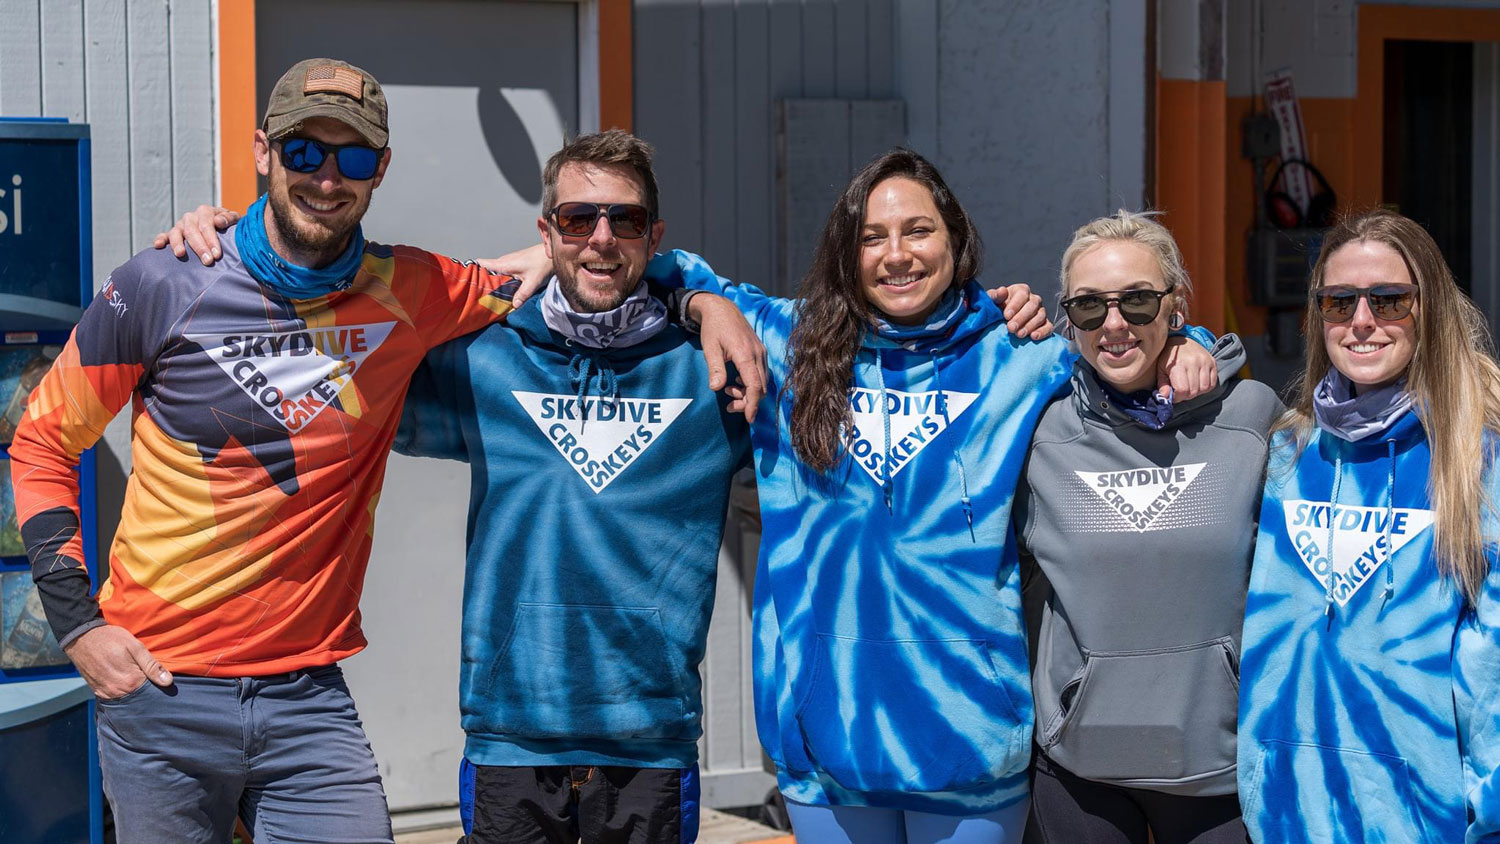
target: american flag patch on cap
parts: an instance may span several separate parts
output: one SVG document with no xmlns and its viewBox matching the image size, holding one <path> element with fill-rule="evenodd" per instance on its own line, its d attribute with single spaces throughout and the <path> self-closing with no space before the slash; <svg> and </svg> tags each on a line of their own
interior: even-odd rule
<svg viewBox="0 0 1500 844">
<path fill-rule="evenodd" d="M 362 101 L 363 89 L 363 78 L 358 72 L 345 68 L 332 65 L 318 65 L 307 69 L 303 94 L 326 92 L 340 93 Z"/>
</svg>

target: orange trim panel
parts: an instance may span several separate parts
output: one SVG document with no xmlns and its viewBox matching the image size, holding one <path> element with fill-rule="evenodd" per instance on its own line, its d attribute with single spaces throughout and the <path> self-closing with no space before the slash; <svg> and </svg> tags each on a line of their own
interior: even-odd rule
<svg viewBox="0 0 1500 844">
<path fill-rule="evenodd" d="M 633 123 L 633 32 L 631 0 L 599 0 L 598 18 L 600 121 L 601 129 L 618 128 L 631 132 Z"/>
<path fill-rule="evenodd" d="M 1156 204 L 1181 249 L 1186 267 L 1193 284 L 1192 321 L 1221 335 L 1225 330 L 1226 265 L 1225 241 L 1227 141 L 1226 130 L 1226 89 L 1224 81 L 1171 80 L 1157 77 Z"/>
<path fill-rule="evenodd" d="M 220 186 L 219 201 L 222 206 L 239 211 L 248 207 L 257 197 L 257 178 L 251 141 L 256 128 L 257 107 L 255 33 L 255 0 L 219 0 L 219 48 Z"/>
</svg>

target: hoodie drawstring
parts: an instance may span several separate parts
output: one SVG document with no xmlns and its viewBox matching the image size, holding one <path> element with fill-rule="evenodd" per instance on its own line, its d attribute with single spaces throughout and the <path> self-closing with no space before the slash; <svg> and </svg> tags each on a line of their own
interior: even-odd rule
<svg viewBox="0 0 1500 844">
<path fill-rule="evenodd" d="M 1332 495 L 1329 507 L 1328 520 L 1328 539 L 1326 552 L 1328 567 L 1328 571 L 1325 583 L 1325 612 L 1327 623 L 1330 628 L 1335 614 L 1334 596 L 1332 587 L 1335 573 L 1334 566 L 1335 515 L 1341 483 L 1342 455 L 1337 455 L 1335 465 L 1335 475 Z"/>
<path fill-rule="evenodd" d="M 971 535 L 971 539 L 975 539 L 973 525 L 973 510 L 967 482 L 965 466 L 957 442 L 952 453 L 957 466 L 961 484 L 961 503 Z M 943 416 L 946 428 L 951 427 L 952 422 L 948 412 L 946 394 L 943 388 L 937 350 L 930 351 L 934 370 L 934 379 L 937 392 L 937 403 Z"/>
<path fill-rule="evenodd" d="M 612 404 L 618 397 L 618 385 L 615 373 L 607 361 L 601 362 L 593 354 L 585 354 L 576 347 L 568 369 L 570 381 L 576 388 L 579 414 L 582 420 L 587 422 L 586 398 L 588 389 L 590 369 L 595 370 L 593 378 L 596 390 L 601 398 L 608 397 Z"/>
<path fill-rule="evenodd" d="M 891 430 L 889 409 L 887 403 L 887 393 L 883 371 L 881 350 L 877 347 L 875 351 L 875 361 L 877 380 L 879 388 L 879 402 L 882 418 L 884 438 L 881 485 L 885 503 L 889 512 L 893 512 L 893 484 L 890 463 Z"/>
<path fill-rule="evenodd" d="M 1384 533 L 1386 556 L 1386 581 L 1382 611 L 1389 602 L 1393 595 L 1394 589 L 1393 581 L 1394 557 L 1394 550 L 1392 544 L 1392 533 L 1394 518 L 1394 489 L 1395 439 L 1387 439 L 1388 450 L 1387 509 Z"/>
</svg>

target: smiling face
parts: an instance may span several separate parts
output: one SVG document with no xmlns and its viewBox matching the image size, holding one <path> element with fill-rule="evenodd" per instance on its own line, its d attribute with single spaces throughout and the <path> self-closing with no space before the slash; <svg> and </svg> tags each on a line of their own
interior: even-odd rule
<svg viewBox="0 0 1500 844">
<path fill-rule="evenodd" d="M 646 237 L 630 239 L 615 237 L 606 214 L 600 214 L 590 234 L 586 236 L 563 235 L 549 219 L 550 208 L 537 220 L 546 253 L 552 260 L 562 294 L 572 308 L 581 313 L 599 313 L 619 307 L 637 286 L 664 232 L 665 224 L 660 220 L 654 221 Z M 645 192 L 640 179 L 629 166 L 570 162 L 559 169 L 556 185 L 556 204 L 575 202 L 645 205 Z"/>
<path fill-rule="evenodd" d="M 921 324 L 931 315 L 943 294 L 952 286 L 954 278 L 954 259 L 949 232 L 928 189 L 920 183 L 903 177 L 892 177 L 876 184 L 871 190 L 866 204 L 859 251 L 860 285 L 866 300 L 893 322 L 900 324 Z"/>
<path fill-rule="evenodd" d="M 1420 296 L 1410 314 L 1399 320 L 1383 320 L 1372 314 L 1368 299 L 1361 297 L 1351 320 L 1341 323 L 1323 321 L 1323 338 L 1330 363 L 1353 383 L 1357 392 L 1389 385 L 1406 373 L 1416 351 L 1416 323 L 1420 306 Z M 1414 283 L 1400 254 L 1388 245 L 1376 241 L 1362 240 L 1348 243 L 1329 256 L 1325 268 L 1324 285 L 1369 288 L 1377 285 Z"/>
<path fill-rule="evenodd" d="M 315 173 L 299 173 L 287 169 L 281 162 L 278 142 L 269 141 L 263 131 L 257 131 L 255 141 L 256 169 L 268 178 L 269 212 L 267 231 L 273 249 L 295 263 L 305 266 L 322 266 L 336 259 L 347 246 L 348 240 L 367 210 L 374 190 L 382 180 L 390 159 L 389 148 L 384 152 L 374 178 L 360 181 L 347 179 L 340 173 L 334 156 L 330 155 Z M 306 138 L 334 145 L 367 143 L 353 128 L 338 120 L 319 117 L 307 119 L 290 137 Z"/>
<path fill-rule="evenodd" d="M 1080 353 L 1100 377 L 1120 391 L 1128 393 L 1151 388 L 1156 382 L 1155 367 L 1169 334 L 1167 322 L 1173 308 L 1173 296 L 1162 299 L 1162 307 L 1153 321 L 1145 325 L 1131 325 L 1122 316 L 1118 306 L 1109 306 L 1104 324 L 1092 331 L 1074 330 Z M 1167 290 L 1160 264 L 1151 249 L 1142 244 L 1128 241 L 1107 240 L 1078 256 L 1071 266 L 1065 298 L 1086 294 L 1099 294 L 1109 298 L 1131 290 Z"/>
</svg>

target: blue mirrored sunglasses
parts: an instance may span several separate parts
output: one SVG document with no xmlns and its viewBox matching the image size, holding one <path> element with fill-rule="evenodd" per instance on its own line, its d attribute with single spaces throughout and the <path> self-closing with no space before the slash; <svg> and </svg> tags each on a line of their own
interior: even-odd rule
<svg viewBox="0 0 1500 844">
<path fill-rule="evenodd" d="M 334 155 L 338 170 L 344 178 L 359 181 L 371 179 L 377 172 L 383 150 L 359 144 L 333 145 L 307 138 L 291 138 L 280 141 L 280 156 L 282 163 L 287 169 L 300 173 L 313 173 L 319 170 L 329 155 Z"/>
</svg>

